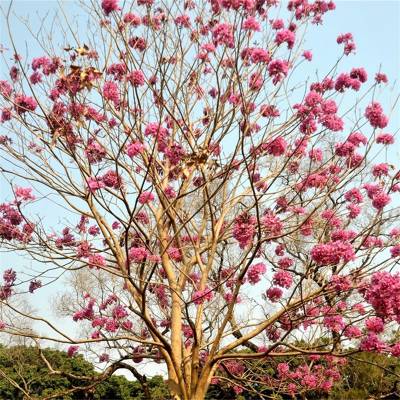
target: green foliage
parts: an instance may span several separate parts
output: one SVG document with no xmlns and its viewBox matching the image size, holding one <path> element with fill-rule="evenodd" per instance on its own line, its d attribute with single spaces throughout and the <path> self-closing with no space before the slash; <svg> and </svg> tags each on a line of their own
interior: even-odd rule
<svg viewBox="0 0 400 400">
<path fill-rule="evenodd" d="M 24 346 L 6 347 L 0 345 L 0 399 L 15 400 L 24 400 L 24 394 L 10 382 L 10 378 L 32 396 L 41 399 L 47 396 L 59 394 L 73 388 L 88 385 L 86 381 L 78 381 L 58 375 L 51 375 L 43 360 L 41 359 L 37 348 Z M 147 400 L 143 389 L 138 381 L 129 381 L 124 376 L 114 375 L 104 381 L 99 383 L 91 390 L 82 389 L 70 394 L 64 394 L 57 396 L 57 400 Z M 97 375 L 92 364 L 79 355 L 71 358 L 64 352 L 51 349 L 44 349 L 43 353 L 54 369 L 82 376 L 93 376 Z M 166 385 L 161 376 L 155 376 L 147 381 L 152 400 L 167 400 L 170 396 Z"/>
<path fill-rule="evenodd" d="M 351 400 L 382 398 L 391 399 L 400 399 L 400 370 L 400 362 L 398 358 L 385 356 L 385 355 L 369 353 L 361 353 L 354 356 L 357 360 L 350 360 L 348 364 L 342 371 L 342 379 L 340 385 L 334 389 L 329 398 L 333 400 L 340 400 L 344 399 Z"/>
</svg>

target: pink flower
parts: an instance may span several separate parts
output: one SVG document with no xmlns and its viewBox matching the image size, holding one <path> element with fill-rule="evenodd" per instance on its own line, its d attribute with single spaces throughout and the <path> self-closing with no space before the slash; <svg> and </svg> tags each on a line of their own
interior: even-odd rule
<svg viewBox="0 0 400 400">
<path fill-rule="evenodd" d="M 168 185 L 164 191 L 164 193 L 168 199 L 174 199 L 177 195 L 177 194 L 173 188 L 174 187 L 169 186 Z"/>
<path fill-rule="evenodd" d="M 268 299 L 273 302 L 277 302 L 281 297 L 283 293 L 282 289 L 281 289 L 277 287 L 272 287 L 268 289 L 266 293 Z"/>
<path fill-rule="evenodd" d="M 275 105 L 264 105 L 260 106 L 260 114 L 264 117 L 274 118 L 280 116 L 280 112 L 279 111 L 276 107 Z"/>
<path fill-rule="evenodd" d="M 321 149 L 317 148 L 313 149 L 312 148 L 309 152 L 309 157 L 312 161 L 316 161 L 318 162 L 322 161 L 323 157 L 323 153 Z"/>
<path fill-rule="evenodd" d="M 278 262 L 279 267 L 283 269 L 287 269 L 294 265 L 294 260 L 292 258 L 288 257 L 282 257 Z"/>
<path fill-rule="evenodd" d="M 250 76 L 249 82 L 249 86 L 250 90 L 257 91 L 261 89 L 263 84 L 263 78 L 261 74 L 262 73 L 256 72 Z"/>
<path fill-rule="evenodd" d="M 175 247 L 170 247 L 167 251 L 167 253 L 171 259 L 175 261 L 175 262 L 179 262 L 183 260 L 182 254 L 179 248 Z"/>
<path fill-rule="evenodd" d="M 129 249 L 129 259 L 133 261 L 134 262 L 138 262 L 136 263 L 142 262 L 147 258 L 149 254 L 148 250 L 144 247 L 131 247 L 133 248 Z"/>
<path fill-rule="evenodd" d="M 260 31 L 261 29 L 261 27 L 259 23 L 255 17 L 251 16 L 250 16 L 246 18 L 242 26 L 244 30 L 255 31 Z"/>
<path fill-rule="evenodd" d="M 206 289 L 196 291 L 193 293 L 192 298 L 193 303 L 197 305 L 203 304 L 205 301 L 209 301 L 212 300 L 213 296 L 213 293 L 211 289 L 207 288 L 204 288 Z"/>
<path fill-rule="evenodd" d="M 93 193 L 97 190 L 104 188 L 105 186 L 104 182 L 100 179 L 93 177 L 89 177 L 88 179 L 87 177 L 87 182 L 88 188 L 91 193 Z"/>
<path fill-rule="evenodd" d="M 145 81 L 145 77 L 142 71 L 138 70 L 134 70 L 127 75 L 127 80 L 133 85 L 137 87 L 140 86 L 144 85 Z"/>
<path fill-rule="evenodd" d="M 386 348 L 386 347 L 385 343 L 380 340 L 378 336 L 374 333 L 369 333 L 368 336 L 364 337 L 361 342 L 360 345 L 360 350 L 363 351 L 371 352 L 375 352 L 379 353 Z"/>
<path fill-rule="evenodd" d="M 249 267 L 247 274 L 248 281 L 251 285 L 255 285 L 257 283 L 261 280 L 261 275 L 263 275 L 266 271 L 266 266 L 264 263 L 260 262 Z"/>
<path fill-rule="evenodd" d="M 22 114 L 28 111 L 33 111 L 35 110 L 37 106 L 37 102 L 31 97 L 27 96 L 23 94 L 19 94 L 15 96 L 14 100 L 14 104 L 15 110 L 18 114 Z"/>
<path fill-rule="evenodd" d="M 228 47 L 232 48 L 234 47 L 234 43 L 233 26 L 229 24 L 225 23 L 219 23 L 217 24 L 216 24 L 212 31 L 213 40 L 215 45 L 224 44 Z"/>
<path fill-rule="evenodd" d="M 379 193 L 373 197 L 372 202 L 373 207 L 379 210 L 381 210 L 387 205 L 391 202 L 391 197 L 387 194 L 383 192 Z"/>
<path fill-rule="evenodd" d="M 346 327 L 343 333 L 345 337 L 350 338 L 356 338 L 361 336 L 361 333 L 362 335 L 361 329 L 356 326 L 351 325 Z"/>
<path fill-rule="evenodd" d="M 346 242 L 338 241 L 336 242 L 329 242 L 325 244 L 318 244 L 313 247 L 311 251 L 311 258 L 315 261 L 317 265 L 338 265 L 341 261 L 348 262 L 354 259 L 355 255 L 353 247 L 350 243 Z"/>
<path fill-rule="evenodd" d="M 141 23 L 141 17 L 136 14 L 129 12 L 130 13 L 126 13 L 123 18 L 124 23 L 130 24 L 131 25 L 135 27 L 139 26 Z"/>
<path fill-rule="evenodd" d="M 127 71 L 127 68 L 125 64 L 123 63 L 116 63 L 112 64 L 107 68 L 106 73 L 109 75 L 113 75 L 114 79 L 118 81 L 121 81 L 125 75 Z"/>
<path fill-rule="evenodd" d="M 34 85 L 39 83 L 42 82 L 42 76 L 39 71 L 35 71 L 29 78 L 30 82 Z"/>
<path fill-rule="evenodd" d="M 98 268 L 105 267 L 106 265 L 106 261 L 104 257 L 102 255 L 98 254 L 93 254 L 89 256 L 88 261 L 89 267 L 93 268 L 94 267 Z"/>
<path fill-rule="evenodd" d="M 361 83 L 365 83 L 367 81 L 368 77 L 366 70 L 363 68 L 353 68 L 350 73 L 350 77 L 354 79 L 358 79 Z"/>
<path fill-rule="evenodd" d="M 270 55 L 268 51 L 264 49 L 260 48 L 244 48 L 241 53 L 241 57 L 246 63 L 250 63 L 250 62 L 255 64 L 264 63 L 268 63 L 270 60 Z"/>
<path fill-rule="evenodd" d="M 271 78 L 273 78 L 273 84 L 275 85 L 280 82 L 283 78 L 287 76 L 288 71 L 289 67 L 288 62 L 285 60 L 273 60 L 269 63 L 268 67 L 268 71 Z"/>
<path fill-rule="evenodd" d="M 345 325 L 345 323 L 342 316 L 338 315 L 335 315 L 331 316 L 325 316 L 324 319 L 324 326 L 331 330 L 332 331 L 337 333 L 344 329 Z"/>
<path fill-rule="evenodd" d="M 129 46 L 141 52 L 143 52 L 145 49 L 146 51 L 147 44 L 146 40 L 144 38 L 138 37 L 133 37 L 128 40 L 128 42 Z M 151 82 L 151 79 L 150 80 Z"/>
<path fill-rule="evenodd" d="M 79 348 L 79 346 L 73 345 L 68 348 L 67 353 L 68 357 L 72 357 L 78 352 Z"/>
<path fill-rule="evenodd" d="M 343 44 L 345 45 L 344 50 L 344 54 L 347 55 L 348 55 L 357 48 L 353 40 L 353 37 L 351 33 L 345 33 L 347 34 L 342 34 L 337 37 L 337 43 L 339 44 Z"/>
<path fill-rule="evenodd" d="M 389 145 L 394 143 L 394 137 L 392 134 L 388 133 L 382 133 L 378 135 L 377 134 L 376 141 L 379 144 Z"/>
<path fill-rule="evenodd" d="M 273 282 L 274 284 L 284 288 L 290 288 L 293 282 L 292 274 L 290 272 L 282 270 L 277 272 L 273 275 Z"/>
<path fill-rule="evenodd" d="M 290 368 L 288 363 L 278 363 L 277 368 L 278 373 L 280 377 L 286 377 L 288 375 Z"/>
<path fill-rule="evenodd" d="M 384 163 L 380 163 L 373 166 L 372 173 L 374 177 L 378 177 L 387 176 L 389 172 L 389 168 L 388 164 Z"/>
<path fill-rule="evenodd" d="M 377 315 L 383 318 L 391 320 L 396 319 L 400 322 L 400 310 L 398 305 L 400 304 L 400 274 L 391 274 L 388 272 L 378 272 L 373 274 L 371 280 L 365 285 L 364 289 L 360 290 L 365 299 L 374 309 Z"/>
<path fill-rule="evenodd" d="M 101 6 L 103 10 L 104 14 L 108 16 L 111 12 L 120 10 L 119 6 L 118 5 L 118 0 L 102 0 Z"/>
<path fill-rule="evenodd" d="M 103 97 L 107 100 L 109 100 L 113 102 L 116 107 L 119 105 L 120 99 L 120 94 L 118 86 L 115 82 L 108 81 L 107 83 L 106 81 L 103 87 Z"/>
<path fill-rule="evenodd" d="M 11 109 L 9 108 L 3 108 L 1 111 L 0 122 L 3 123 L 7 121 L 11 120 L 12 116 Z"/>
<path fill-rule="evenodd" d="M 348 136 L 347 141 L 357 147 L 361 144 L 365 145 L 368 143 L 368 139 L 360 132 L 353 132 Z"/>
<path fill-rule="evenodd" d="M 352 286 L 350 279 L 346 276 L 334 275 L 333 274 L 330 280 L 330 286 L 336 290 L 338 292 L 344 292 L 349 290 Z"/>
<path fill-rule="evenodd" d="M 391 354 L 395 357 L 400 357 L 400 342 L 397 342 L 397 343 L 393 345 L 390 349 Z"/>
<path fill-rule="evenodd" d="M 391 246 L 390 251 L 391 257 L 394 258 L 400 257 L 400 245 L 396 245 L 392 247 Z"/>
<path fill-rule="evenodd" d="M 264 143 L 261 145 L 262 149 L 263 150 L 267 152 L 267 154 L 269 154 L 275 156 L 275 157 L 283 155 L 285 152 L 287 147 L 287 143 L 285 139 L 282 137 L 278 137 L 276 138 L 271 140 L 271 141 Z"/>
<path fill-rule="evenodd" d="M 144 191 L 139 195 L 138 202 L 141 204 L 147 204 L 153 201 L 154 201 L 155 198 L 154 194 L 148 191 Z"/>
<path fill-rule="evenodd" d="M 10 98 L 11 95 L 13 90 L 11 85 L 6 81 L 4 80 L 0 80 L 0 93 L 3 97 L 8 98 Z"/>
<path fill-rule="evenodd" d="M 345 200 L 350 202 L 358 204 L 363 202 L 363 197 L 359 189 L 357 188 L 352 188 L 346 192 L 344 196 Z"/>
<path fill-rule="evenodd" d="M 248 214 L 248 213 L 244 212 L 235 219 L 235 223 L 233 229 L 233 236 L 239 243 L 240 248 L 243 249 L 249 245 L 252 241 L 255 233 L 255 225 L 257 221 L 255 217 Z"/>
<path fill-rule="evenodd" d="M 29 289 L 28 289 L 30 293 L 34 293 L 34 291 L 42 287 L 42 284 L 40 280 L 37 280 L 35 279 L 30 282 Z"/>
<path fill-rule="evenodd" d="M 303 52 L 303 56 L 306 60 L 311 61 L 312 59 L 312 52 L 308 50 Z"/>
<path fill-rule="evenodd" d="M 384 329 L 384 324 L 382 319 L 378 317 L 372 317 L 368 319 L 365 322 L 366 327 L 369 332 L 378 333 L 382 333 Z"/>
<path fill-rule="evenodd" d="M 105 185 L 107 187 L 113 188 L 116 189 L 120 189 L 122 186 L 122 179 L 118 174 L 116 171 L 109 170 L 101 177 L 102 181 Z"/>
<path fill-rule="evenodd" d="M 375 102 L 374 102 L 367 106 L 365 113 L 365 116 L 368 120 L 373 128 L 384 128 L 387 126 L 388 122 L 388 118 L 384 115 L 382 107 L 379 103 Z"/>
<path fill-rule="evenodd" d="M 272 22 L 272 29 L 279 30 L 279 29 L 283 29 L 284 27 L 284 21 L 281 19 L 277 19 Z"/>
<path fill-rule="evenodd" d="M 126 317 L 127 315 L 128 317 L 128 313 L 125 308 L 125 307 L 121 305 L 116 305 L 112 311 L 112 315 L 114 319 L 121 319 Z"/>
<path fill-rule="evenodd" d="M 295 42 L 295 33 L 288 29 L 284 29 L 280 30 L 276 33 L 275 42 L 278 46 L 282 44 L 283 43 L 287 43 L 287 45 L 288 49 L 292 49 Z"/>
<path fill-rule="evenodd" d="M 93 138 L 89 138 L 88 143 L 84 151 L 86 156 L 87 156 L 89 163 L 94 164 L 99 162 L 103 160 L 103 159 L 106 155 L 106 151 L 104 147 L 96 140 Z"/>
<path fill-rule="evenodd" d="M 384 82 L 382 83 L 386 83 L 388 82 L 388 78 L 387 78 L 386 74 L 382 73 L 377 73 L 375 76 L 375 80 L 378 84 Z"/>
<path fill-rule="evenodd" d="M 15 196 L 20 200 L 27 201 L 31 200 L 35 200 L 35 196 L 33 195 L 32 194 L 32 188 L 24 188 L 16 186 L 14 190 Z"/>
<path fill-rule="evenodd" d="M 128 156 L 132 158 L 139 154 L 143 152 L 144 148 L 144 145 L 140 142 L 136 141 L 131 143 L 126 146 L 126 152 L 128 155 Z"/>
<path fill-rule="evenodd" d="M 353 78 L 352 79 L 350 75 L 346 73 L 341 73 L 338 77 L 335 83 L 335 90 L 339 92 L 344 92 L 346 88 L 350 88 L 356 91 L 360 89 L 361 85 L 360 81 L 357 79 Z"/>
</svg>

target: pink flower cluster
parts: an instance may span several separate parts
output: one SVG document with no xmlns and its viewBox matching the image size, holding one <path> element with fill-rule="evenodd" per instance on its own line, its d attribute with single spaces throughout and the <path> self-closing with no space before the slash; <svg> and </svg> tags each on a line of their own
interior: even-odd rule
<svg viewBox="0 0 400 400">
<path fill-rule="evenodd" d="M 266 291 L 266 295 L 268 299 L 272 302 L 277 302 L 281 298 L 283 293 L 282 289 L 281 289 L 277 287 L 271 287 Z"/>
<path fill-rule="evenodd" d="M 325 244 L 318 244 L 313 247 L 311 251 L 311 257 L 316 264 L 321 266 L 328 265 L 336 265 L 342 262 L 347 262 L 351 261 L 355 259 L 355 255 L 353 246 L 349 242 L 339 241 L 333 241 Z"/>
<path fill-rule="evenodd" d="M 291 273 L 287 271 L 283 270 L 279 271 L 277 271 L 273 276 L 273 284 L 284 288 L 290 288 L 293 282 L 293 278 Z"/>
<path fill-rule="evenodd" d="M 355 51 L 356 47 L 356 46 L 354 42 L 353 35 L 350 33 L 344 33 L 346 34 L 342 34 L 337 37 L 337 43 L 340 44 L 344 44 L 344 53 L 345 55 L 349 55 L 351 52 Z"/>
<path fill-rule="evenodd" d="M 93 138 L 89 138 L 87 145 L 85 149 L 85 154 L 90 164 L 94 164 L 99 162 L 103 160 L 103 159 L 106 155 L 106 151 L 104 147 L 98 141 Z"/>
<path fill-rule="evenodd" d="M 154 201 L 155 197 L 153 193 L 149 191 L 144 191 L 139 195 L 138 200 L 138 202 L 141 204 L 147 204 L 153 201 Z"/>
<path fill-rule="evenodd" d="M 360 89 L 362 83 L 366 82 L 367 78 L 367 72 L 362 68 L 353 68 L 350 74 L 344 73 L 340 74 L 336 80 L 335 85 L 335 90 L 339 92 L 344 92 L 346 88 L 350 88 L 356 91 Z"/>
<path fill-rule="evenodd" d="M 233 236 L 239 243 L 240 248 L 243 249 L 249 245 L 252 241 L 255 234 L 255 228 L 257 220 L 256 217 L 249 215 L 246 211 L 234 219 L 235 220 L 233 230 Z"/>
<path fill-rule="evenodd" d="M 287 76 L 289 68 L 289 63 L 285 60 L 281 60 L 278 59 L 270 61 L 270 62 L 268 66 L 268 71 L 274 85 L 278 84 L 280 82 Z"/>
<path fill-rule="evenodd" d="M 287 147 L 287 143 L 285 139 L 282 137 L 278 137 L 262 144 L 261 149 L 267 153 L 267 154 L 275 156 L 275 157 L 283 155 L 285 152 Z"/>
<path fill-rule="evenodd" d="M 104 14 L 108 16 L 111 12 L 120 10 L 119 6 L 118 5 L 118 0 L 102 0 L 101 6 L 103 10 Z"/>
<path fill-rule="evenodd" d="M 128 155 L 128 156 L 132 158 L 141 153 L 144 151 L 144 146 L 141 142 L 137 141 L 133 142 L 132 142 L 126 146 L 126 152 Z"/>
<path fill-rule="evenodd" d="M 253 31 L 260 31 L 261 29 L 260 23 L 257 20 L 254 16 L 248 16 L 244 21 L 242 27 L 244 30 Z"/>
<path fill-rule="evenodd" d="M 379 317 L 386 320 L 395 320 L 400 324 L 400 274 L 391 274 L 388 272 L 384 271 L 374 273 L 369 283 L 366 283 L 364 287 L 360 289 L 361 292 L 365 299 L 373 308 Z"/>
<path fill-rule="evenodd" d="M 260 48 L 256 48 L 246 47 L 248 48 L 243 49 L 241 53 L 241 57 L 244 61 L 246 65 L 247 65 L 251 63 L 257 64 L 262 63 L 268 63 L 270 60 L 270 54 L 267 50 Z"/>
<path fill-rule="evenodd" d="M 139 263 L 145 261 L 149 254 L 149 251 L 144 247 L 131 247 L 133 248 L 129 249 L 128 256 L 129 254 L 129 259 L 134 262 Z"/>
<path fill-rule="evenodd" d="M 366 184 L 362 187 L 367 190 L 367 194 L 368 196 L 372 201 L 372 206 L 378 210 L 381 210 L 387 205 L 391 202 L 391 197 L 385 192 L 383 187 L 379 184 Z"/>
<path fill-rule="evenodd" d="M 294 45 L 295 41 L 295 33 L 292 31 L 288 29 L 280 29 L 276 34 L 275 38 L 275 42 L 278 46 L 282 44 L 282 43 L 286 43 L 288 48 L 288 49 L 292 49 Z"/>
<path fill-rule="evenodd" d="M 115 82 L 109 81 L 105 83 L 103 87 L 103 97 L 107 100 L 113 102 L 115 107 L 119 107 L 118 106 L 120 102 L 120 94 L 118 86 Z"/>
<path fill-rule="evenodd" d="M 336 132 L 343 130 L 344 122 L 337 114 L 337 106 L 334 100 L 330 99 L 328 100 L 324 100 L 321 94 L 315 90 L 311 90 L 305 98 L 303 104 L 295 104 L 293 108 L 297 109 L 297 114 L 301 121 L 300 130 L 302 133 L 307 134 L 313 133 L 317 131 L 317 122 L 321 124 L 328 129 Z"/>
<path fill-rule="evenodd" d="M 22 114 L 28 111 L 33 111 L 37 108 L 37 103 L 33 97 L 27 96 L 23 94 L 17 94 L 14 99 L 14 106 L 15 110 L 18 114 Z"/>
<path fill-rule="evenodd" d="M 370 317 L 372 318 L 368 318 L 365 322 L 365 325 L 368 331 L 371 332 L 378 334 L 383 332 L 384 330 L 384 323 L 382 319 L 378 317 Z"/>
<path fill-rule="evenodd" d="M 0 238 L 7 241 L 16 240 L 25 243 L 29 241 L 31 237 L 34 230 L 34 225 L 25 221 L 24 217 L 21 215 L 20 211 L 14 201 L 13 203 L 6 203 L 0 204 Z"/>
<path fill-rule="evenodd" d="M 195 291 L 192 296 L 192 300 L 194 304 L 198 305 L 202 304 L 206 301 L 211 301 L 214 295 L 212 289 L 206 288 L 202 290 Z"/>
<path fill-rule="evenodd" d="M 265 274 L 266 270 L 266 266 L 264 263 L 260 262 L 249 267 L 249 268 L 246 275 L 247 275 L 248 282 L 252 285 L 254 285 L 258 283 L 261 279 L 261 275 Z"/>
<path fill-rule="evenodd" d="M 138 87 L 144 85 L 145 81 L 145 77 L 142 71 L 140 70 L 134 70 L 127 75 L 127 79 L 133 86 Z"/>
<path fill-rule="evenodd" d="M 373 128 L 384 128 L 386 127 L 388 123 L 388 119 L 384 114 L 382 106 L 377 102 L 373 102 L 369 105 L 368 105 L 365 111 L 365 116 L 368 120 Z"/>
<path fill-rule="evenodd" d="M 234 46 L 234 36 L 233 32 L 234 30 L 232 25 L 225 23 L 219 23 L 213 28 L 212 33 L 213 40 L 215 45 L 225 45 L 228 47 L 233 48 Z"/>
<path fill-rule="evenodd" d="M 380 133 L 382 134 L 378 134 L 376 138 L 376 142 L 379 144 L 389 145 L 394 144 L 394 137 L 392 134 L 388 133 Z"/>
</svg>

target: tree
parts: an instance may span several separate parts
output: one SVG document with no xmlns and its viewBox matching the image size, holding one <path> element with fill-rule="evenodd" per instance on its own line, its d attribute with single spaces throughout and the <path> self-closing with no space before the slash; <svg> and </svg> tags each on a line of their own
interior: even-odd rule
<svg viewBox="0 0 400 400">
<path fill-rule="evenodd" d="M 0 373 L 2 377 L 0 385 L 0 397 L 8 400 L 27 399 L 48 399 L 79 400 L 83 399 L 100 400 L 139 400 L 147 398 L 140 383 L 136 381 L 129 381 L 123 376 L 112 376 L 104 381 L 99 381 L 88 391 L 86 377 L 97 378 L 98 374 L 91 363 L 85 360 L 81 355 L 71 358 L 64 352 L 52 349 L 44 349 L 40 351 L 35 347 L 19 346 L 8 347 L 0 346 Z M 167 388 L 161 376 L 155 376 L 149 382 L 149 392 L 152 400 L 164 400 L 168 398 Z M 65 374 L 49 374 L 47 362 L 51 363 L 53 367 L 63 372 Z M 83 381 L 78 378 L 83 376 Z"/>
<path fill-rule="evenodd" d="M 344 52 L 330 72 L 313 82 L 304 78 L 313 53 L 302 48 L 302 37 L 309 23 L 318 24 L 335 8 L 333 1 L 292 0 L 279 13 L 278 0 L 213 0 L 205 2 L 139 0 L 135 3 L 106 0 L 81 4 L 89 20 L 87 32 L 75 32 L 70 23 L 55 19 L 53 25 L 65 31 L 63 47 L 42 40 L 43 55 L 24 61 L 14 43 L 9 17 L 10 49 L 15 53 L 7 80 L 0 81 L 2 174 L 11 184 L 10 198 L 0 206 L 0 236 L 4 247 L 35 261 L 35 275 L 26 280 L 26 271 L 7 268 L 0 292 L 1 306 L 19 313 L 12 300 L 31 292 L 33 301 L 45 288 L 59 290 L 57 278 L 80 271 L 97 284 L 87 285 L 81 279 L 64 305 L 77 327 L 73 333 L 39 312 L 27 315 L 41 328 L 25 329 L 9 318 L 2 322 L 3 334 L 31 338 L 38 346 L 49 341 L 65 344 L 71 357 L 84 350 L 97 355 L 104 379 L 119 369 L 129 369 L 147 392 L 147 379 L 142 364 L 165 364 L 169 390 L 175 399 L 203 400 L 211 383 L 225 380 L 237 394 L 248 387 L 257 392 L 260 383 L 268 385 L 273 392 L 291 395 L 312 389 L 329 392 L 340 379 L 340 361 L 361 350 L 400 356 L 400 343 L 388 342 L 385 331 L 397 329 L 400 318 L 400 275 L 396 270 L 400 254 L 397 202 L 400 171 L 385 158 L 396 138 L 387 131 L 389 111 L 378 102 L 388 78 L 381 71 L 368 81 L 367 72 L 361 66 L 342 72 L 339 63 L 357 48 L 350 32 L 339 36 L 337 42 Z M 266 377 L 255 361 L 269 359 L 274 373 Z M 53 206 L 62 217 L 58 223 L 50 219 Z"/>
</svg>

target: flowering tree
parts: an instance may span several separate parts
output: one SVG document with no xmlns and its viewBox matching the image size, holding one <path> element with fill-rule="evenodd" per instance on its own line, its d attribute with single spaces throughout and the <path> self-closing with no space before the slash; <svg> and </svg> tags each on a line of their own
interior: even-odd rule
<svg viewBox="0 0 400 400">
<path fill-rule="evenodd" d="M 339 61 L 357 49 L 350 32 L 336 38 L 344 52 L 331 72 L 312 83 L 304 78 L 304 71 L 313 53 L 303 48 L 302 38 L 308 23 L 317 24 L 336 6 L 330 1 L 291 0 L 279 12 L 278 0 L 212 0 L 207 2 L 138 0 L 134 3 L 105 0 L 83 5 L 92 29 L 83 43 L 72 30 L 64 48 L 43 44 L 43 55 L 26 62 L 15 47 L 13 65 L 9 65 L 9 78 L 0 81 L 2 174 L 10 183 L 12 196 L 0 206 L 0 233 L 3 249 L 18 252 L 35 261 L 37 275 L 27 279 L 25 273 L 6 266 L 0 291 L 3 333 L 31 338 L 39 346 L 50 340 L 67 346 L 70 357 L 84 348 L 98 355 L 103 379 L 121 368 L 128 369 L 145 385 L 142 363 L 164 363 L 172 396 L 176 399 L 203 399 L 211 382 L 229 385 L 237 392 L 267 387 L 278 393 L 296 394 L 310 389 L 328 392 L 340 377 L 340 364 L 357 351 L 385 352 L 400 357 L 400 343 L 393 343 L 387 334 L 400 323 L 400 274 L 395 270 L 400 254 L 399 210 L 396 203 L 400 174 L 388 161 L 388 149 L 395 139 L 387 130 L 390 110 L 384 110 L 377 98 L 388 77 L 379 71 L 368 86 L 367 71 L 358 67 L 341 73 Z M 29 291 L 32 301 L 45 289 L 59 291 L 58 278 L 69 275 L 76 282 L 75 293 L 63 296 L 63 305 L 75 327 L 75 334 L 37 312 L 25 314 L 14 301 Z M 24 328 L 6 316 L 6 310 L 46 327 L 46 335 L 35 328 Z M 52 201 L 65 211 L 63 222 L 49 221 Z M 271 367 L 267 373 L 259 367 L 266 359 Z"/>
</svg>

